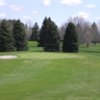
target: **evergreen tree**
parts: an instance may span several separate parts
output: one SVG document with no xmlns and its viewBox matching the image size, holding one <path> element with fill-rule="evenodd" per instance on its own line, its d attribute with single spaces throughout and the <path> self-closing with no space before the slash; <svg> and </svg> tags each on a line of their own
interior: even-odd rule
<svg viewBox="0 0 100 100">
<path fill-rule="evenodd" d="M 14 44 L 15 46 L 15 42 L 12 32 L 12 28 L 10 26 L 8 21 L 4 20 L 2 20 L 0 24 L 0 51 L 14 51 L 15 49 Z"/>
<path fill-rule="evenodd" d="M 57 27 L 53 21 L 52 22 L 50 18 L 45 18 L 43 22 L 43 24 L 40 31 L 39 40 L 39 46 L 42 46 L 43 47 L 45 51 L 59 51 L 60 44 L 60 40 L 58 31 Z"/>
<path fill-rule="evenodd" d="M 15 46 L 17 51 L 21 51 L 29 49 L 27 47 L 27 43 L 25 29 L 24 24 L 20 22 L 22 21 L 18 20 L 14 22 L 13 33 L 15 40 Z"/>
<path fill-rule="evenodd" d="M 36 22 L 33 27 L 32 29 L 32 33 L 30 39 L 30 41 L 37 41 L 38 39 L 39 30 L 39 26 L 38 26 L 37 22 Z"/>
<path fill-rule="evenodd" d="M 48 18 L 45 17 L 45 18 L 43 22 L 42 26 L 40 30 L 38 42 L 38 46 L 43 47 L 44 47 L 45 40 L 46 38 L 45 37 L 48 32 Z"/>
<path fill-rule="evenodd" d="M 60 37 L 58 32 L 57 25 L 52 21 L 50 20 L 52 19 L 48 18 L 48 23 L 46 31 L 47 31 L 46 35 L 45 36 L 44 49 L 46 51 L 52 51 L 53 52 L 61 50 L 60 49 Z"/>
<path fill-rule="evenodd" d="M 67 28 L 66 26 L 66 31 L 64 36 L 62 50 L 63 48 L 63 52 L 78 52 L 79 50 L 78 35 L 77 37 L 76 29 L 75 25 L 71 22 L 69 22 Z"/>
</svg>

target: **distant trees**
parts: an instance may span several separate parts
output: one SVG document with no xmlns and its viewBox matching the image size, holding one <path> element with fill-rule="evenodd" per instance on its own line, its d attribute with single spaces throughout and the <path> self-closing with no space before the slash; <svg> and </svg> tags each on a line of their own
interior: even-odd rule
<svg viewBox="0 0 100 100">
<path fill-rule="evenodd" d="M 67 22 L 61 26 L 59 30 L 61 39 L 64 39 L 62 38 L 64 35 L 64 31 L 67 29 L 65 28 L 68 24 L 68 22 L 71 22 L 75 24 L 78 37 L 79 43 L 80 44 L 86 44 L 87 47 L 89 47 L 90 43 L 94 43 L 94 40 L 96 42 L 100 42 L 100 33 L 99 29 L 96 24 L 95 22 L 95 25 L 92 25 L 92 24 L 88 22 L 84 19 L 80 17 L 72 17 L 74 18 L 69 18 Z"/>
<path fill-rule="evenodd" d="M 32 29 L 32 33 L 30 37 L 30 41 L 37 41 L 38 39 L 39 31 L 39 27 L 37 23 L 38 22 L 36 22 L 33 27 Z"/>
<path fill-rule="evenodd" d="M 69 22 L 67 28 L 66 26 L 65 36 L 64 34 L 63 44 L 62 48 L 63 52 L 78 52 L 79 50 L 79 46 L 77 33 L 76 28 L 74 24 L 75 23 Z"/>
<path fill-rule="evenodd" d="M 98 28 L 95 22 L 91 25 L 91 32 L 93 36 L 92 41 L 95 45 L 97 43 L 100 42 L 100 36 Z"/>
<path fill-rule="evenodd" d="M 78 37 L 80 45 L 81 44 L 85 43 L 88 47 L 89 45 L 90 44 L 92 40 L 91 27 L 90 23 L 83 19 L 84 18 L 78 17 L 73 17 L 75 18 L 70 18 L 69 21 L 73 22 L 75 24 Z"/>
<path fill-rule="evenodd" d="M 26 36 L 24 26 L 23 22 L 22 24 L 20 20 L 2 20 L 0 23 L 0 51 L 13 51 L 18 50 L 16 51 L 26 50 L 27 48 Z"/>
<path fill-rule="evenodd" d="M 67 25 L 67 23 L 63 24 L 59 27 L 58 31 L 59 30 L 60 41 L 62 41 L 64 36 Z"/>
<path fill-rule="evenodd" d="M 43 47 L 44 51 L 46 51 L 55 52 L 61 50 L 61 45 L 62 47 L 62 51 L 65 52 L 78 52 L 79 50 L 79 44 L 81 44 L 85 43 L 88 48 L 91 42 L 95 44 L 99 42 L 100 42 L 100 30 L 95 22 L 92 24 L 88 22 L 82 18 L 78 17 L 71 18 L 64 24 L 58 29 L 57 25 L 52 21 L 50 17 L 49 18 L 45 17 L 43 21 L 43 23 L 40 29 L 39 30 L 39 26 L 37 22 L 32 26 L 25 25 L 19 20 L 9 20 L 3 19 L 5 20 L 0 20 L 0 51 L 19 51 L 26 50 L 28 49 L 27 42 L 29 40 L 33 41 L 37 41 L 38 42 L 38 46 Z"/>
<path fill-rule="evenodd" d="M 43 24 L 40 31 L 39 40 L 39 46 L 42 46 L 43 47 L 45 51 L 54 51 L 52 52 L 56 51 L 59 51 L 60 47 L 60 39 L 57 26 L 51 19 L 52 18 L 45 18 L 43 22 Z"/>
<path fill-rule="evenodd" d="M 25 27 L 26 39 L 29 40 L 30 40 L 30 39 L 32 33 L 32 29 L 30 25 L 29 27 L 26 23 Z"/>
</svg>

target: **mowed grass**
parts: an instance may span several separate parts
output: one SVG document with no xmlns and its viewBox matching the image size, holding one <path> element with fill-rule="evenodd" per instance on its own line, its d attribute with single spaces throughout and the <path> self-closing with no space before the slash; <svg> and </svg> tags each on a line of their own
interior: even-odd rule
<svg viewBox="0 0 100 100">
<path fill-rule="evenodd" d="M 89 48 L 84 47 L 86 46 L 81 46 L 80 49 L 80 53 L 55 53 L 43 52 L 42 48 L 39 48 L 35 46 L 38 44 L 30 42 L 29 46 L 30 48 L 28 52 L 14 52 L 0 53 L 0 55 L 15 55 L 19 57 L 16 59 L 4 60 L 0 60 L 0 100 L 100 100 L 100 43 L 96 46 L 91 45 Z"/>
</svg>

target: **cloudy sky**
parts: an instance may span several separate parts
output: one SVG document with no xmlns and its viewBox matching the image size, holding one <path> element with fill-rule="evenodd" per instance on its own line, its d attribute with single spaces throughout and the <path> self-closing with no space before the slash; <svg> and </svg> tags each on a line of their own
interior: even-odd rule
<svg viewBox="0 0 100 100">
<path fill-rule="evenodd" d="M 54 22 L 58 25 L 60 25 L 67 21 L 67 20 L 69 17 L 78 16 L 82 17 L 87 20 L 92 22 L 100 20 L 100 0 L 0 0 L 0 19 L 6 18 L 7 19 L 20 19 L 24 22 L 29 24 L 33 24 L 34 22 L 38 22 L 40 26 L 45 16 L 48 17 L 50 16 Z"/>
</svg>

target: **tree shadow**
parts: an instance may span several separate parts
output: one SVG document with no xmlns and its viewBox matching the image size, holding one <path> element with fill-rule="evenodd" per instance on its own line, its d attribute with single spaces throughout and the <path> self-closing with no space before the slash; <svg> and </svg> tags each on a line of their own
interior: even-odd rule
<svg viewBox="0 0 100 100">
<path fill-rule="evenodd" d="M 80 52 L 92 53 L 100 53 L 100 51 L 95 51 L 85 50 Z"/>
</svg>

